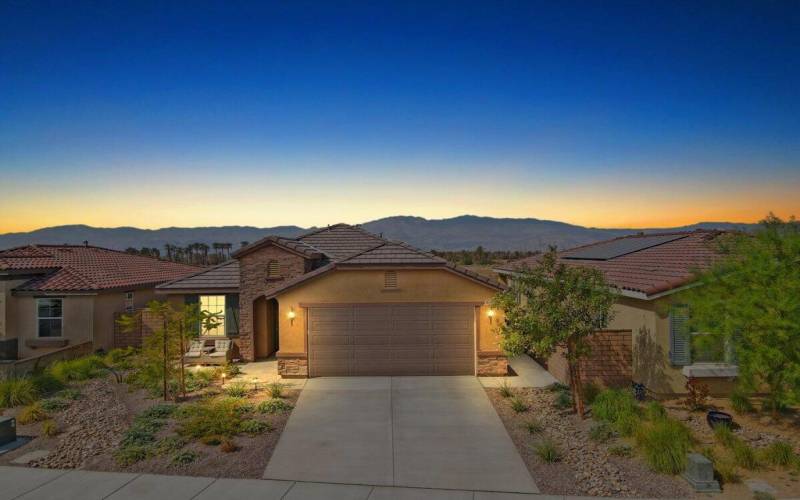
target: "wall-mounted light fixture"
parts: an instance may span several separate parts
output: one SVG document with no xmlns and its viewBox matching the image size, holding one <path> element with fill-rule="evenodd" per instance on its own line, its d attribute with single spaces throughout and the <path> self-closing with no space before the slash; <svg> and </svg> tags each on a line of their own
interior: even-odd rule
<svg viewBox="0 0 800 500">
<path fill-rule="evenodd" d="M 293 306 L 288 313 L 287 314 L 287 315 L 290 320 L 290 324 L 293 325 L 296 314 L 294 311 Z"/>
<path fill-rule="evenodd" d="M 495 315 L 495 310 L 491 308 L 487 310 L 487 315 L 489 319 L 490 325 L 493 321 L 493 319 Z"/>
</svg>

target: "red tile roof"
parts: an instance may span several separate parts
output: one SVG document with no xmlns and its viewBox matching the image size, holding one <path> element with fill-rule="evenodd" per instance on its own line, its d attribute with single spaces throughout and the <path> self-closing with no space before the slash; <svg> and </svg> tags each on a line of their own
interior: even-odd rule
<svg viewBox="0 0 800 500">
<path fill-rule="evenodd" d="M 18 286 L 14 290 L 29 292 L 77 292 L 132 288 L 153 285 L 182 277 L 198 270 L 195 266 L 185 265 L 93 246 L 57 245 L 31 245 L 0 251 L 0 271 L 12 271 L 28 274 L 41 274 Z"/>
<path fill-rule="evenodd" d="M 723 232 L 719 231 L 697 230 L 690 232 L 664 233 L 626 236 L 582 246 L 559 253 L 559 261 L 569 265 L 577 265 L 597 268 L 603 272 L 608 282 L 621 289 L 641 293 L 648 296 L 668 291 L 689 284 L 694 278 L 696 271 L 707 269 L 719 256 L 713 241 Z M 585 255 L 587 249 L 597 249 L 601 254 L 604 245 L 618 247 L 620 241 L 664 235 L 675 235 L 677 239 L 603 260 L 569 258 L 571 254 Z M 537 264 L 539 256 L 534 256 L 508 263 L 497 268 L 498 272 L 512 273 Z"/>
</svg>

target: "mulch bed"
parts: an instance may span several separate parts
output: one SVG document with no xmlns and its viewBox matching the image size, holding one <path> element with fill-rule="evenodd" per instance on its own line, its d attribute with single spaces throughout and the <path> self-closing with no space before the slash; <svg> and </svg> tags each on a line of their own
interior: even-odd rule
<svg viewBox="0 0 800 500">
<path fill-rule="evenodd" d="M 557 495 L 579 495 L 624 497 L 683 498 L 695 496 L 686 482 L 677 477 L 654 473 L 637 457 L 627 458 L 612 456 L 608 453 L 608 447 L 618 443 L 597 444 L 587 436 L 592 424 L 590 419 L 582 421 L 569 411 L 556 409 L 553 404 L 555 394 L 545 389 L 524 388 L 514 389 L 515 395 L 523 399 L 530 409 L 517 414 L 511 407 L 509 399 L 502 397 L 499 389 L 487 388 L 486 392 L 520 453 L 541 493 Z M 562 453 L 561 461 L 549 464 L 542 461 L 535 452 L 535 446 L 546 439 L 553 441 Z M 545 429 L 541 435 L 532 435 L 524 425 L 531 421 L 537 421 Z"/>
</svg>

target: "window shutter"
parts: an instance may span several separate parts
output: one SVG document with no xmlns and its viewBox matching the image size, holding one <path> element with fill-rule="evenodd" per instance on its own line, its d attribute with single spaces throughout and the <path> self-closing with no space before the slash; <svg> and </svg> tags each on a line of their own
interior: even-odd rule
<svg viewBox="0 0 800 500">
<path fill-rule="evenodd" d="M 682 366 L 691 364 L 691 338 L 688 327 L 689 316 L 688 311 L 685 307 L 673 308 L 669 315 L 670 331 L 670 361 L 672 365 L 678 366 Z"/>
<path fill-rule="evenodd" d="M 234 336 L 239 334 L 239 294 L 227 294 L 225 297 L 225 334 L 228 336 Z"/>
<path fill-rule="evenodd" d="M 184 295 L 184 303 L 187 305 L 199 305 L 199 295 Z M 198 321 L 190 334 L 194 336 L 200 334 L 201 330 L 201 325 L 199 321 Z"/>
</svg>

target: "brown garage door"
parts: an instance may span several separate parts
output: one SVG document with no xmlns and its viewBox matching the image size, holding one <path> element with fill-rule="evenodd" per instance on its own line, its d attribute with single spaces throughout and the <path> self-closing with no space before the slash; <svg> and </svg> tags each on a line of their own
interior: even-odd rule
<svg viewBox="0 0 800 500">
<path fill-rule="evenodd" d="M 474 374 L 474 306 L 434 303 L 381 305 L 361 304 L 308 307 L 309 368 L 311 376 L 400 375 L 455 375 Z"/>
</svg>

